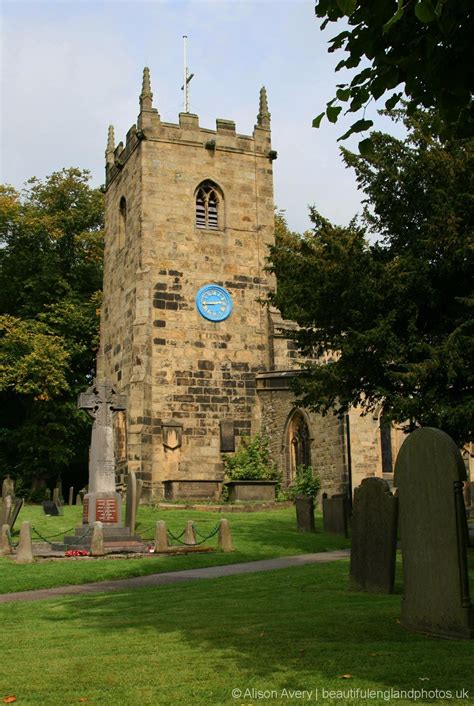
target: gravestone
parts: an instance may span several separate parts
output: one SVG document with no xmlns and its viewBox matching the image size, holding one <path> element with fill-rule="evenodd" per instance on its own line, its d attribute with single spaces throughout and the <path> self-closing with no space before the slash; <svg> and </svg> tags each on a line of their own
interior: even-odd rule
<svg viewBox="0 0 474 706">
<path fill-rule="evenodd" d="M 69 489 L 69 493 L 68 502 L 69 506 L 73 506 L 74 494 L 74 487 L 71 486 Z"/>
<path fill-rule="evenodd" d="M 295 496 L 295 503 L 297 522 L 297 529 L 301 532 L 315 532 L 314 505 L 314 501 L 313 497 L 305 496 Z"/>
<path fill-rule="evenodd" d="M 351 545 L 350 574 L 353 586 L 360 590 L 375 591 L 392 594 L 394 586 L 398 514 L 398 498 L 391 494 L 388 483 L 380 478 L 370 477 L 364 479 L 359 487 L 355 489 L 351 529 Z"/>
<path fill-rule="evenodd" d="M 13 478 L 12 480 L 8 474 L 4 479 L 2 485 L 2 499 L 4 499 L 8 496 L 14 496 L 14 483 Z"/>
<path fill-rule="evenodd" d="M 60 516 L 60 509 L 58 505 L 55 501 L 50 500 L 46 500 L 42 502 L 43 511 L 45 515 L 50 516 Z"/>
<path fill-rule="evenodd" d="M 125 525 L 129 528 L 131 533 L 135 532 L 137 509 L 137 481 L 135 471 L 129 471 L 127 479 L 126 508 L 126 518 Z"/>
<path fill-rule="evenodd" d="M 57 481 L 55 489 L 57 489 L 57 498 L 59 502 L 63 505 L 64 503 L 64 499 L 62 485 L 62 480 L 59 478 Z M 53 500 L 54 498 L 54 490 L 53 492 Z"/>
<path fill-rule="evenodd" d="M 137 479 L 136 484 L 136 512 L 137 514 L 141 498 L 143 487 L 143 480 L 141 479 Z"/>
<path fill-rule="evenodd" d="M 121 527 L 121 499 L 115 488 L 115 474 L 113 412 L 126 409 L 126 397 L 116 393 L 110 381 L 96 379 L 93 384 L 86 392 L 79 395 L 78 402 L 78 407 L 85 410 L 94 419 L 91 436 L 91 443 L 89 455 L 89 478 L 88 493 L 84 496 L 83 509 L 83 523 L 92 526 L 96 521 L 100 521 L 105 525 L 111 527 Z"/>
<path fill-rule="evenodd" d="M 53 490 L 52 502 L 55 503 L 58 508 L 59 508 L 62 503 L 60 497 L 60 489 L 57 485 Z"/>
<path fill-rule="evenodd" d="M 0 523 L 3 527 L 4 523 L 9 525 L 10 516 L 12 507 L 12 499 L 11 495 L 6 495 L 3 499 L 0 516 Z"/>
<path fill-rule="evenodd" d="M 325 531 L 331 533 L 340 534 L 348 538 L 349 515 L 350 507 L 348 497 L 344 494 L 336 494 L 329 498 L 324 492 L 322 498 L 323 520 L 323 526 Z"/>
<path fill-rule="evenodd" d="M 474 608 L 470 600 L 467 561 L 467 525 L 462 490 L 466 472 L 459 450 L 452 439 L 441 430 L 426 427 L 418 429 L 410 434 L 401 447 L 395 467 L 394 482 L 398 489 L 400 508 L 400 527 L 404 583 L 401 622 L 407 629 L 441 637 L 473 639 L 474 635 Z"/>
<path fill-rule="evenodd" d="M 8 523 L 10 527 L 10 530 L 13 530 L 15 523 L 22 508 L 24 503 L 24 498 L 16 498 L 14 501 L 12 506 Z"/>
</svg>

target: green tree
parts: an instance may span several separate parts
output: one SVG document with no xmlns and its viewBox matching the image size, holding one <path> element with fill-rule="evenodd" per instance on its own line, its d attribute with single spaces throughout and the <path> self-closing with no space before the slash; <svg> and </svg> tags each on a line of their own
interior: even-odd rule
<svg viewBox="0 0 474 706">
<path fill-rule="evenodd" d="M 373 152 L 365 157 L 343 151 L 345 162 L 355 170 L 357 181 L 367 197 L 362 222 L 353 221 L 348 227 L 336 227 L 312 209 L 313 232 L 299 236 L 279 227 L 280 234 L 271 252 L 271 269 L 276 273 L 278 285 L 272 300 L 286 318 L 295 320 L 301 327 L 292 335 L 303 355 L 313 360 L 296 380 L 296 390 L 304 405 L 322 413 L 344 413 L 351 405 L 361 405 L 367 413 L 383 403 L 386 417 L 412 428 L 420 424 L 441 427 L 460 443 L 473 439 L 474 399 L 473 290 L 473 141 L 441 140 L 436 135 L 437 122 L 430 113 L 404 117 L 409 135 L 405 142 L 381 133 L 372 134 Z M 377 234 L 380 239 L 370 245 L 367 234 Z"/>
<path fill-rule="evenodd" d="M 64 475 L 71 480 L 85 481 L 88 422 L 76 409 L 76 395 L 93 373 L 95 353 L 98 341 L 98 314 L 102 273 L 103 223 L 103 193 L 89 186 L 90 176 L 87 171 L 64 169 L 41 181 L 35 178 L 29 180 L 21 194 L 9 186 L 0 186 L 0 457 L 4 472 L 33 485 Z"/>
<path fill-rule="evenodd" d="M 323 19 L 321 29 L 334 22 L 343 21 L 344 29 L 329 41 L 329 52 L 344 51 L 348 55 L 338 63 L 336 70 L 362 68 L 349 82 L 338 84 L 336 95 L 327 105 L 326 111 L 313 120 L 313 126 L 318 127 L 324 115 L 332 122 L 336 122 L 345 104 L 348 113 L 356 113 L 364 108 L 364 114 L 341 139 L 370 128 L 373 121 L 365 119 L 365 107 L 373 100 L 386 96 L 386 109 L 393 109 L 404 94 L 408 99 L 408 113 L 420 108 L 434 108 L 450 128 L 465 136 L 473 136 L 474 116 L 472 93 L 474 82 L 474 63 L 472 59 L 472 38 L 474 34 L 474 10 L 470 0 L 417 0 L 405 3 L 401 0 L 379 0 L 372 2 L 361 0 L 317 0 L 315 7 L 316 16 Z"/>
</svg>

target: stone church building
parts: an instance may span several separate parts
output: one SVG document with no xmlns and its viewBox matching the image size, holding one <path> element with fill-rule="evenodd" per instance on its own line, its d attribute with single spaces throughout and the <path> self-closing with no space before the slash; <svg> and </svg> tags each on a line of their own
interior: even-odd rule
<svg viewBox="0 0 474 706">
<path fill-rule="evenodd" d="M 270 439 L 271 452 L 288 485 L 300 463 L 309 463 L 320 475 L 324 492 L 351 492 L 367 474 L 390 479 L 402 434 L 384 425 L 380 414 L 363 417 L 355 409 L 344 419 L 320 416 L 295 407 L 290 382 L 298 365 L 294 345 L 284 334 L 294 323 L 283 321 L 278 311 L 261 303 L 276 283 L 265 267 L 268 246 L 274 241 L 273 162 L 277 155 L 271 144 L 270 116 L 265 89 L 261 89 L 257 121 L 252 135 L 239 135 L 232 120 L 216 119 L 216 130 L 201 128 L 197 114 L 180 113 L 178 125 L 164 122 L 153 102 L 148 68 L 144 70 L 138 121 L 127 133 L 125 142 L 115 146 L 113 128 L 109 128 L 106 156 L 106 220 L 104 286 L 97 376 L 111 379 L 116 390 L 127 395 L 127 411 L 116 414 L 116 453 L 119 471 L 136 470 L 150 496 L 216 496 L 223 476 L 223 454 L 234 452 L 243 436 L 265 429 Z"/>
</svg>

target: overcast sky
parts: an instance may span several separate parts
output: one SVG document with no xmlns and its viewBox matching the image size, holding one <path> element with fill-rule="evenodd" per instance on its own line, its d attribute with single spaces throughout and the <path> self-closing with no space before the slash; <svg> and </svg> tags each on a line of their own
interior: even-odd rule
<svg viewBox="0 0 474 706">
<path fill-rule="evenodd" d="M 104 155 L 108 124 L 114 124 L 117 143 L 125 138 L 126 131 L 136 121 L 143 66 L 149 65 L 155 105 L 164 121 L 175 123 L 182 108 L 183 34 L 188 34 L 188 65 L 195 76 L 190 85 L 190 111 L 199 115 L 200 126 L 215 129 L 215 118 L 233 119 L 240 134 L 251 134 L 256 121 L 259 87 L 266 85 L 272 119 L 272 142 L 279 155 L 274 165 L 276 205 L 285 210 L 290 228 L 301 231 L 309 226 L 307 204 L 314 204 L 325 217 L 344 225 L 360 208 L 361 195 L 357 192 L 353 173 L 344 167 L 336 140 L 355 117 L 330 126 L 326 121 L 319 130 L 311 128 L 311 120 L 323 109 L 342 77 L 332 70 L 342 56 L 327 55 L 327 40 L 337 31 L 334 27 L 322 34 L 314 14 L 314 0 L 1 0 L 1 166 L 0 181 L 19 188 L 29 176 L 44 177 L 64 167 L 74 166 L 91 170 L 94 186 L 104 183 Z M 391 131 L 390 123 L 377 121 L 377 125 Z M 366 117 L 377 118 L 374 108 Z M 356 147 L 357 139 L 347 146 Z"/>
</svg>

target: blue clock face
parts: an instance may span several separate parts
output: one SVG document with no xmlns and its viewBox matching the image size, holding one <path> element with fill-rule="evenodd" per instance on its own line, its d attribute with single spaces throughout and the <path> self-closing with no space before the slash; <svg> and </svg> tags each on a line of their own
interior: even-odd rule
<svg viewBox="0 0 474 706">
<path fill-rule="evenodd" d="M 210 321 L 216 322 L 223 321 L 228 318 L 232 310 L 233 304 L 230 294 L 223 287 L 213 284 L 209 284 L 202 287 L 198 292 L 196 296 L 196 303 L 199 313 L 205 318 Z"/>
</svg>

